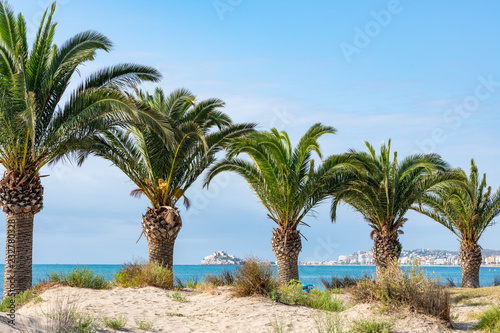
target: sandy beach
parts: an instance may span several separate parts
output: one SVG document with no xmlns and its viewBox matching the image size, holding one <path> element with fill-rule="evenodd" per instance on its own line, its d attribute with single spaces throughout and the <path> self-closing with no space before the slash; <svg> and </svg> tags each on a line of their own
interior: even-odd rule
<svg viewBox="0 0 500 333">
<path fill-rule="evenodd" d="M 77 311 L 91 313 L 95 318 L 124 316 L 127 320 L 125 332 L 145 332 L 141 330 L 135 320 L 146 320 L 154 323 L 152 332 L 273 332 L 277 322 L 286 327 L 285 332 L 317 332 L 317 321 L 327 315 L 336 314 L 316 310 L 302 306 L 292 306 L 274 302 L 265 297 L 234 297 L 230 287 L 220 287 L 209 292 L 199 292 L 186 288 L 181 293 L 185 298 L 185 302 L 179 302 L 171 297 L 172 292 L 153 287 L 133 289 L 129 288 L 115 288 L 108 290 L 94 290 L 60 286 L 49 289 L 40 295 L 42 300 L 35 304 L 29 303 L 16 311 L 16 324 L 14 328 L 7 325 L 6 313 L 0 316 L 0 333 L 31 332 L 50 332 L 50 320 L 46 317 L 62 307 L 71 307 Z M 347 329 L 351 321 L 363 318 L 387 318 L 393 321 L 393 332 L 431 333 L 446 332 L 458 332 L 470 329 L 475 322 L 472 318 L 474 313 L 479 313 L 492 304 L 500 302 L 500 288 L 496 287 L 493 297 L 469 297 L 465 303 L 452 304 L 452 317 L 456 322 L 454 330 L 435 319 L 405 311 L 394 313 L 382 313 L 375 304 L 353 304 L 349 294 L 341 294 L 337 296 L 350 305 L 349 309 L 337 314 Z M 116 332 L 108 328 L 101 328 L 98 332 Z"/>
</svg>

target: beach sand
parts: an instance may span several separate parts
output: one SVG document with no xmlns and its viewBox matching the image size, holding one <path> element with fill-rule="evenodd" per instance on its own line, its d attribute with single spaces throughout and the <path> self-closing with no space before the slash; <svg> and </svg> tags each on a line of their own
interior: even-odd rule
<svg viewBox="0 0 500 333">
<path fill-rule="evenodd" d="M 40 295 L 42 300 L 35 304 L 27 304 L 16 311 L 16 329 L 5 325 L 7 319 L 4 313 L 0 317 L 0 333 L 33 332 L 50 332 L 49 325 L 50 321 L 45 314 L 54 313 L 58 308 L 71 306 L 80 312 L 93 313 L 97 318 L 123 316 L 127 319 L 126 332 L 141 332 L 135 320 L 146 320 L 155 322 L 152 331 L 160 332 L 273 332 L 277 321 L 286 328 L 283 332 L 318 332 L 316 320 L 332 313 L 319 311 L 301 306 L 292 306 L 274 302 L 265 297 L 234 297 L 230 287 L 221 287 L 201 293 L 186 288 L 181 292 L 186 302 L 179 302 L 168 296 L 173 292 L 153 287 L 135 289 L 115 288 L 108 290 L 94 290 L 59 286 L 49 289 Z M 354 320 L 362 318 L 391 318 L 394 324 L 392 332 L 431 333 L 464 331 L 475 322 L 462 323 L 455 326 L 459 329 L 449 329 L 437 320 L 429 317 L 404 311 L 396 313 L 383 313 L 373 304 L 356 304 L 339 314 L 340 319 L 347 325 Z M 479 313 L 488 305 L 475 306 L 470 309 L 465 305 L 452 306 L 452 313 L 464 320 L 470 315 L 470 310 Z M 337 295 L 346 303 L 352 304 L 349 294 Z M 99 332 L 115 332 L 114 330 L 102 328 Z"/>
</svg>

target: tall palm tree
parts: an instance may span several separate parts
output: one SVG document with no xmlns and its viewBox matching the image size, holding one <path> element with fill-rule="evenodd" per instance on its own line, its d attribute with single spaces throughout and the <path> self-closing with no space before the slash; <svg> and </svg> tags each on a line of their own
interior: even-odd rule
<svg viewBox="0 0 500 333">
<path fill-rule="evenodd" d="M 145 194 L 152 206 L 147 209 L 142 221 L 142 228 L 148 243 L 149 261 L 172 269 L 174 244 L 183 223 L 177 205 L 180 199 L 184 200 L 185 207 L 189 209 L 189 201 L 185 193 L 207 167 L 215 161 L 215 155 L 220 151 L 233 139 L 253 132 L 254 124 L 233 124 L 228 115 L 220 111 L 225 103 L 218 99 L 209 99 L 197 102 L 194 95 L 186 89 L 178 89 L 166 97 L 162 89 L 157 88 L 153 95 L 137 90 L 135 96 L 138 102 L 158 111 L 167 118 L 175 137 L 166 144 L 162 137 L 149 127 L 139 124 L 131 124 L 123 130 L 118 129 L 110 130 L 103 136 L 95 139 L 91 145 L 81 152 L 80 163 L 90 154 L 102 157 L 110 161 L 122 171 L 137 187 L 131 194 L 138 197 Z"/>
<path fill-rule="evenodd" d="M 157 81 L 161 75 L 152 68 L 129 64 L 125 64 L 103 69 L 92 75 L 70 93 L 67 88 L 74 74 L 84 63 L 93 60 L 98 50 L 109 51 L 112 45 L 106 37 L 94 31 L 82 32 L 71 38 L 60 47 L 52 43 L 56 25 L 52 20 L 55 4 L 44 14 L 32 48 L 28 47 L 25 21 L 21 13 L 16 18 L 10 6 L 5 2 L 0 2 L 0 93 L 2 97 L 0 108 L 0 163 L 6 170 L 0 182 L 0 208 L 7 214 L 7 236 L 4 287 L 4 295 L 8 296 L 30 288 L 32 281 L 33 220 L 35 215 L 43 208 L 43 189 L 40 179 L 40 171 L 43 166 L 67 157 L 77 148 L 79 143 L 96 135 L 101 129 L 120 124 L 125 121 L 142 121 L 150 117 L 148 123 L 155 124 L 158 131 L 165 122 L 149 110 L 143 111 L 137 110 L 135 104 L 130 102 L 128 96 L 119 90 L 126 84 L 136 84 L 144 80 Z M 64 105 L 61 100 L 64 94 L 70 94 Z"/>
<path fill-rule="evenodd" d="M 414 203 L 419 201 L 425 193 L 434 188 L 441 186 L 447 181 L 458 177 L 453 173 L 449 173 L 447 164 L 437 154 L 414 155 L 408 156 L 399 164 L 397 158 L 397 152 L 394 153 L 392 162 L 390 153 L 391 143 L 390 139 L 388 145 L 382 144 L 379 157 L 369 142 L 364 142 L 369 153 L 351 150 L 346 154 L 353 158 L 360 169 L 365 171 L 358 173 L 358 179 L 349 186 L 336 193 L 332 202 L 331 210 L 332 220 L 336 219 L 337 208 L 340 202 L 345 202 L 362 215 L 372 229 L 370 236 L 374 241 L 373 250 L 377 275 L 391 262 L 399 258 L 402 248 L 398 235 L 404 233 L 401 229 L 406 220 L 405 215 Z"/>
<path fill-rule="evenodd" d="M 422 197 L 422 202 L 425 206 L 416 205 L 412 208 L 430 217 L 447 228 L 457 236 L 460 241 L 459 259 L 462 271 L 462 287 L 474 288 L 479 286 L 479 272 L 482 260 L 481 248 L 478 243 L 481 236 L 487 228 L 493 224 L 494 218 L 500 214 L 500 188 L 493 194 L 490 186 L 486 187 L 486 173 L 480 182 L 477 166 L 472 158 L 470 173 L 468 180 L 464 170 L 457 170 L 463 177 L 465 186 L 455 186 L 436 189 Z"/>
<path fill-rule="evenodd" d="M 348 158 L 344 156 L 332 156 L 315 168 L 312 153 L 317 153 L 321 159 L 321 153 L 318 139 L 323 135 L 328 133 L 332 134 L 336 132 L 335 128 L 317 123 L 306 132 L 296 147 L 292 148 L 290 140 L 286 132 L 273 129 L 269 132 L 265 131 L 252 134 L 246 137 L 236 140 L 228 149 L 228 156 L 210 168 L 205 183 L 206 187 L 217 174 L 226 171 L 235 172 L 245 179 L 267 210 L 269 218 L 276 223 L 277 227 L 273 229 L 272 248 L 277 260 L 279 283 L 286 283 L 293 279 L 298 279 L 298 256 L 302 248 L 301 234 L 297 227 L 302 224 L 307 225 L 304 220 L 308 213 L 323 200 L 337 187 L 342 185 L 349 169 Z M 252 162 L 238 157 L 242 154 L 248 155 Z"/>
</svg>

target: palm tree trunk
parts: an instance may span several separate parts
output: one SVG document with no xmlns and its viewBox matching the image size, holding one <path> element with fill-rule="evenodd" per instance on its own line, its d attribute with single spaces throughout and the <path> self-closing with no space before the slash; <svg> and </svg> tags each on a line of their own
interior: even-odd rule
<svg viewBox="0 0 500 333">
<path fill-rule="evenodd" d="M 31 288 L 32 284 L 32 259 L 33 237 L 33 229 L 34 213 L 8 213 L 7 215 L 5 263 L 4 278 L 4 298 L 8 297 Z"/>
<path fill-rule="evenodd" d="M 43 207 L 43 194 L 44 190 L 38 174 L 27 177 L 27 175 L 21 176 L 11 171 L 6 171 L 3 178 L 0 181 L 0 207 L 6 214 L 7 223 L 6 234 L 6 242 L 4 280 L 4 298 L 26 290 L 30 288 L 32 284 L 32 260 L 33 238 L 33 229 L 34 215 L 41 211 Z"/>
<path fill-rule="evenodd" d="M 173 264 L 173 255 L 174 249 L 175 239 L 170 239 L 166 238 L 162 239 L 154 239 L 148 238 L 148 242 L 149 262 L 157 264 L 166 267 L 170 270 L 172 270 Z"/>
<path fill-rule="evenodd" d="M 388 266 L 393 263 L 396 263 L 400 256 L 402 247 L 400 242 L 399 242 L 397 234 L 387 235 L 383 235 L 375 234 L 374 239 L 373 254 L 376 266 L 376 273 L 377 277 L 380 277 Z"/>
<path fill-rule="evenodd" d="M 302 248 L 301 241 L 301 237 L 299 231 L 290 229 L 283 229 L 279 228 L 277 229 L 273 229 L 273 236 L 271 241 L 272 245 L 272 249 L 277 259 L 278 277 L 278 281 L 281 285 L 287 283 L 293 279 L 297 280 L 299 279 L 298 266 L 298 256 Z"/>
<path fill-rule="evenodd" d="M 164 266 L 171 270 L 173 267 L 173 256 L 175 240 L 182 226 L 182 222 L 178 210 L 168 206 L 163 206 L 158 209 L 150 208 L 143 217 L 142 225 L 143 231 L 146 236 L 148 244 L 149 260 L 150 262 Z"/>
<path fill-rule="evenodd" d="M 475 288 L 479 287 L 479 272 L 482 260 L 481 248 L 478 244 L 471 242 L 465 242 L 464 240 L 461 244 L 459 255 L 459 259 L 462 271 L 462 287 L 469 288 Z"/>
</svg>

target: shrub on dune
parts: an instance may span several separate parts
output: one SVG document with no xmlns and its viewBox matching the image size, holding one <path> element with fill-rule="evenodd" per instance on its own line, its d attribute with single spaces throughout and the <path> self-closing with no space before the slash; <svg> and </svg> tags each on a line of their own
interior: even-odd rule
<svg viewBox="0 0 500 333">
<path fill-rule="evenodd" d="M 286 304 L 295 305 L 301 305 L 317 309 L 335 312 L 340 312 L 346 309 L 345 304 L 340 299 L 336 297 L 329 291 L 325 290 L 313 289 L 308 293 L 304 292 L 302 284 L 300 281 L 293 280 L 285 285 L 280 285 L 278 289 L 274 291 L 272 297 L 275 301 L 279 301 Z"/>
<path fill-rule="evenodd" d="M 238 266 L 234 275 L 236 284 L 235 289 L 236 295 L 241 296 L 261 295 L 266 296 L 270 295 L 271 291 L 277 287 L 277 282 L 275 277 L 274 270 L 268 262 L 263 262 L 254 257 L 250 257 L 242 265 Z"/>
<path fill-rule="evenodd" d="M 174 281 L 173 272 L 167 268 L 161 265 L 153 263 L 132 262 L 123 264 L 121 270 L 115 274 L 115 280 L 117 284 L 123 287 L 139 288 L 149 286 L 154 286 L 166 289 L 173 289 Z"/>
<path fill-rule="evenodd" d="M 16 307 L 19 307 L 30 302 L 31 301 L 38 302 L 42 299 L 34 293 L 32 289 L 28 289 L 15 295 L 15 303 Z M 4 297 L 0 302 L 0 312 L 10 312 L 11 308 L 10 306 L 12 302 L 12 297 Z"/>
<path fill-rule="evenodd" d="M 423 270 L 417 266 L 413 266 L 409 271 L 402 270 L 394 263 L 387 267 L 385 273 L 376 280 L 366 278 L 358 283 L 356 287 L 352 289 L 354 297 L 359 301 L 379 301 L 384 306 L 391 308 L 398 308 L 402 306 L 407 306 L 413 311 L 424 314 L 430 315 L 449 322 L 450 320 L 450 306 L 449 295 L 445 288 L 437 281 L 426 276 Z"/>
<path fill-rule="evenodd" d="M 104 275 L 99 274 L 95 274 L 93 270 L 86 267 L 75 267 L 72 271 L 65 273 L 64 269 L 61 273 L 53 272 L 49 274 L 49 278 L 50 282 L 64 285 L 74 287 L 96 289 L 107 289 L 111 288 L 111 284 L 107 281 Z"/>
</svg>

